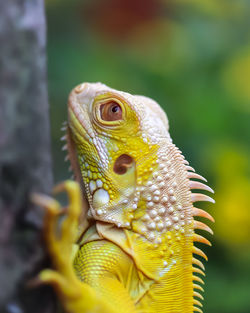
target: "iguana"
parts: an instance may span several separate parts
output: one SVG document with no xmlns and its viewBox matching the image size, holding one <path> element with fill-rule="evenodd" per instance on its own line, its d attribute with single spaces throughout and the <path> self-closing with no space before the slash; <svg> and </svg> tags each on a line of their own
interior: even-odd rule
<svg viewBox="0 0 250 313">
<path fill-rule="evenodd" d="M 206 181 L 203 177 L 195 173 L 176 146 L 172 143 L 167 116 L 156 102 L 144 96 L 136 96 L 112 89 L 101 83 L 84 83 L 74 88 L 69 97 L 68 108 L 68 122 L 66 128 L 66 145 L 76 181 L 67 181 L 56 187 L 55 192 L 66 191 L 69 196 L 69 205 L 67 209 L 62 209 L 57 201 L 50 197 L 36 196 L 36 201 L 47 208 L 45 223 L 46 242 L 55 268 L 42 271 L 39 276 L 41 281 L 54 286 L 66 311 L 73 313 L 95 312 L 114 313 L 151 312 L 182 313 L 201 312 L 202 305 L 198 299 L 204 299 L 199 292 L 204 290 L 198 283 L 204 284 L 199 274 L 204 275 L 204 265 L 194 255 L 198 255 L 207 260 L 206 256 L 193 242 L 199 242 L 210 245 L 207 239 L 195 233 L 196 228 L 213 233 L 207 225 L 194 219 L 195 215 L 214 221 L 208 213 L 193 206 L 193 202 L 202 201 L 215 202 L 208 195 L 190 192 L 193 188 L 214 192 L 211 188 L 199 181 Z M 63 213 L 66 217 L 61 223 L 58 234 L 58 219 Z"/>
</svg>

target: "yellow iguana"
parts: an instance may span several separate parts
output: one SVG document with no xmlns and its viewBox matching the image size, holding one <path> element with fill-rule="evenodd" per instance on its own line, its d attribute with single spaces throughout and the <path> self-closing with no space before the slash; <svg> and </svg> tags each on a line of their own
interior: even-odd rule
<svg viewBox="0 0 250 313">
<path fill-rule="evenodd" d="M 48 208 L 45 223 L 46 242 L 54 265 L 54 270 L 44 270 L 40 275 L 40 280 L 54 286 L 66 311 L 73 313 L 95 312 L 112 313 L 152 312 L 181 313 L 201 312 L 202 305 L 198 299 L 203 299 L 199 292 L 204 290 L 198 283 L 204 284 L 199 274 L 204 275 L 204 266 L 193 254 L 207 259 L 206 255 L 194 245 L 194 241 L 210 245 L 209 241 L 195 233 L 195 229 L 200 229 L 213 233 L 208 226 L 194 219 L 197 215 L 213 221 L 212 217 L 206 212 L 193 206 L 194 201 L 215 201 L 208 196 L 198 193 L 192 193 L 191 189 L 200 189 L 213 192 L 211 188 L 197 180 L 206 180 L 194 172 L 170 138 L 168 120 L 165 114 L 156 102 L 143 96 L 136 96 L 112 89 L 101 83 L 83 83 L 75 88 L 70 94 L 68 107 L 67 148 L 77 183 L 72 181 L 67 181 L 56 188 L 56 192 L 65 190 L 69 196 L 69 204 L 58 235 L 58 217 L 65 212 L 56 200 L 49 197 L 37 196 L 35 201 Z M 77 242 L 77 250 L 73 244 Z"/>
</svg>

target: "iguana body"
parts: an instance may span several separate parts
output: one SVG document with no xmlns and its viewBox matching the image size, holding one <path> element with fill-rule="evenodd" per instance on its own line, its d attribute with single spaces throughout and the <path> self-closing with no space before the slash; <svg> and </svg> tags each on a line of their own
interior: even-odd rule
<svg viewBox="0 0 250 313">
<path fill-rule="evenodd" d="M 207 259 L 205 254 L 193 245 L 195 241 L 210 244 L 206 239 L 194 233 L 196 228 L 211 231 L 205 224 L 194 220 L 193 216 L 201 216 L 213 220 L 209 214 L 192 206 L 195 201 L 213 201 L 210 197 L 201 194 L 191 193 L 191 189 L 213 190 L 198 181 L 191 181 L 191 178 L 205 180 L 196 174 L 172 142 L 168 130 L 168 121 L 165 114 L 156 102 L 148 98 L 114 90 L 100 83 L 93 84 L 85 83 L 75 88 L 69 96 L 69 118 L 67 134 L 67 146 L 71 163 L 78 182 L 83 184 L 88 202 L 81 214 L 78 242 L 79 248 L 73 263 L 75 272 L 79 280 L 74 281 L 72 291 L 84 287 L 74 303 L 58 282 L 51 279 L 50 273 L 41 274 L 42 279 L 55 284 L 67 310 L 74 313 L 93 312 L 131 312 L 151 313 L 155 312 L 176 313 L 190 313 L 196 311 L 200 312 L 201 303 L 195 298 L 202 298 L 198 291 L 203 289 L 196 282 L 204 283 L 196 274 L 203 274 L 203 264 L 192 255 L 197 254 Z M 55 248 L 50 248 L 56 269 L 64 278 L 74 276 L 73 271 L 65 271 L 66 256 L 61 263 L 55 259 L 63 258 L 55 253 Z M 48 233 L 47 238 L 49 245 L 53 234 Z M 94 304 L 88 308 L 85 307 L 89 301 Z M 73 267 L 68 260 L 68 268 Z M 72 234 L 71 241 L 76 238 Z M 70 228 L 75 233 L 72 224 Z"/>
</svg>

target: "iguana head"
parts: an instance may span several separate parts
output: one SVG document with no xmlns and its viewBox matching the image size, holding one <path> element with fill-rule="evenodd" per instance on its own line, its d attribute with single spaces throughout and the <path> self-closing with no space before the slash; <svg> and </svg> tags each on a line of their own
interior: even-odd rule
<svg viewBox="0 0 250 313">
<path fill-rule="evenodd" d="M 111 223 L 120 227 L 128 228 L 152 241 L 159 239 L 169 231 L 180 233 L 193 232 L 194 228 L 193 211 L 193 201 L 213 201 L 208 196 L 190 193 L 192 188 L 212 191 L 206 185 L 196 182 L 190 182 L 189 178 L 203 178 L 200 176 L 189 172 L 191 169 L 178 149 L 172 142 L 168 130 L 168 121 L 166 115 L 155 101 L 142 96 L 134 96 L 127 93 L 115 90 L 99 83 L 85 83 L 76 87 L 71 93 L 69 99 L 69 148 L 71 162 L 78 181 L 83 181 L 89 205 L 88 215 L 96 220 Z"/>
<path fill-rule="evenodd" d="M 92 215 L 97 219 L 114 222 L 120 225 L 128 224 L 128 215 L 135 206 L 134 200 L 136 193 L 140 191 L 158 167 L 158 160 L 157 153 L 162 140 L 171 142 L 168 131 L 168 121 L 166 115 L 155 101 L 142 96 L 133 96 L 127 93 L 114 90 L 100 83 L 85 83 L 76 87 L 72 92 L 69 99 L 69 126 L 77 152 L 78 160 Z"/>
</svg>

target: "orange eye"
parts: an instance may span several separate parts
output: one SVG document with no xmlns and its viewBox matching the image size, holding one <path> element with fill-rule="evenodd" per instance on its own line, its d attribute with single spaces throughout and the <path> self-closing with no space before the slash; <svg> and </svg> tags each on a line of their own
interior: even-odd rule
<svg viewBox="0 0 250 313">
<path fill-rule="evenodd" d="M 121 120 L 122 118 L 122 110 L 121 106 L 117 103 L 113 101 L 111 101 L 106 103 L 105 103 L 100 106 L 100 113 L 102 120 L 107 121 L 114 121 Z"/>
</svg>

